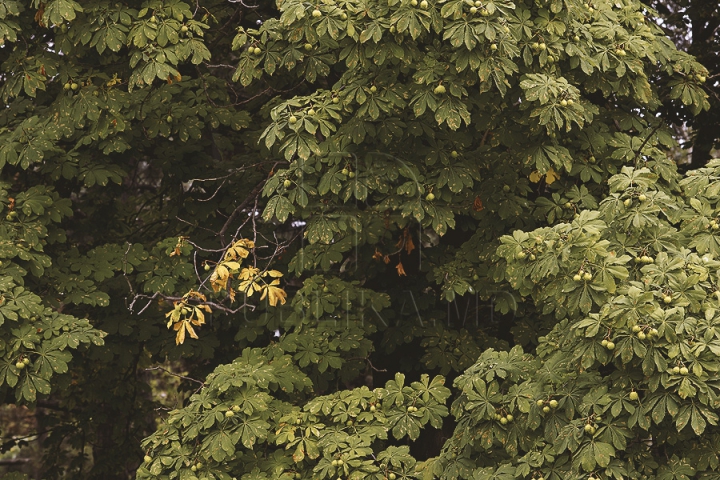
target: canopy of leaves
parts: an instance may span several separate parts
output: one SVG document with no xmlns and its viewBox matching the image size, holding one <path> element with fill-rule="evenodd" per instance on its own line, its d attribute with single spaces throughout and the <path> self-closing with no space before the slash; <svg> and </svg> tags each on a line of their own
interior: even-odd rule
<svg viewBox="0 0 720 480">
<path fill-rule="evenodd" d="M 681 176 L 666 152 L 675 146 L 672 121 L 708 110 L 707 69 L 673 43 L 653 21 L 657 13 L 637 0 L 323 0 L 316 3 L 282 0 L 254 8 L 246 2 L 159 0 L 140 2 L 0 1 L 0 93 L 6 106 L 0 117 L 0 399 L 35 409 L 44 459 L 34 468 L 42 478 L 137 479 L 471 479 L 718 478 L 720 314 L 720 160 Z M 164 383 L 173 375 L 183 382 L 176 392 Z M 681 116 L 660 115 L 674 104 Z"/>
<path fill-rule="evenodd" d="M 705 165 L 720 146 L 720 118 L 718 106 L 720 106 L 720 37 L 718 33 L 720 26 L 720 3 L 701 0 L 655 0 L 647 3 L 658 11 L 658 23 L 679 48 L 694 55 L 710 72 L 707 76 L 701 75 L 700 80 L 705 82 L 712 108 L 696 116 L 691 115 L 674 102 L 668 103 L 662 114 L 674 123 L 680 124 L 685 121 L 684 129 L 689 126 L 691 135 L 687 143 L 692 145 L 691 154 L 691 163 L 694 168 Z"/>
</svg>

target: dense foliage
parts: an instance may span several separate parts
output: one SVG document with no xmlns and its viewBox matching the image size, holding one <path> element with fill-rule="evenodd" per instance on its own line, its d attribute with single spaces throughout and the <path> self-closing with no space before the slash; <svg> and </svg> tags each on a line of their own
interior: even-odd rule
<svg viewBox="0 0 720 480">
<path fill-rule="evenodd" d="M 290 0 L 255 7 L 246 2 L 157 0 L 144 2 L 0 0 L 2 97 L 7 106 L 0 116 L 0 259 L 0 397 L 3 403 L 33 408 L 44 458 L 33 472 L 38 478 L 239 479 L 584 479 L 609 478 L 660 479 L 719 478 L 720 312 L 720 160 L 681 176 L 666 152 L 675 146 L 673 123 L 708 110 L 707 69 L 676 46 L 653 21 L 657 13 L 637 0 L 323 0 L 316 3 Z"/>
<path fill-rule="evenodd" d="M 658 16 L 656 20 L 667 34 L 679 48 L 690 53 L 709 70 L 706 87 L 711 108 L 696 116 L 689 114 L 675 102 L 668 102 L 662 114 L 674 124 L 680 132 L 680 143 L 686 147 L 685 152 L 690 151 L 691 166 L 695 168 L 703 166 L 711 159 L 713 150 L 720 147 L 720 99 L 720 38 L 720 3 L 701 0 L 654 0 L 649 4 L 657 10 Z M 689 132 L 683 130 L 688 126 L 692 127 Z"/>
</svg>

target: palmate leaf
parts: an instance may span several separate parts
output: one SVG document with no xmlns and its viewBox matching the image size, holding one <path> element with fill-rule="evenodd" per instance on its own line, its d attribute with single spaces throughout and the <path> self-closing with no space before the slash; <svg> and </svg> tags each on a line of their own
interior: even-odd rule
<svg viewBox="0 0 720 480">
<path fill-rule="evenodd" d="M 72 356 L 68 351 L 51 349 L 48 345 L 43 344 L 38 350 L 39 358 L 35 361 L 34 368 L 40 377 L 47 379 L 49 379 L 53 373 L 66 373 L 68 370 L 68 362 L 71 360 Z"/>
<path fill-rule="evenodd" d="M 190 320 L 181 320 L 173 325 L 173 329 L 177 331 L 176 338 L 176 345 L 184 344 L 186 331 L 190 336 L 191 338 L 198 339 L 198 337 L 194 329 Z"/>
<path fill-rule="evenodd" d="M 215 269 L 213 273 L 210 278 L 210 282 L 213 289 L 216 292 L 227 289 L 228 280 L 230 279 L 230 273 L 227 266 L 223 264 L 219 264 Z"/>
<path fill-rule="evenodd" d="M 0 359 L 0 385 L 5 384 L 12 388 L 16 386 L 19 379 L 19 372 L 14 363 L 11 362 L 4 359 Z"/>
<path fill-rule="evenodd" d="M 511 465 L 505 464 L 496 469 L 490 467 L 477 469 L 473 473 L 473 480 L 510 480 L 516 478 L 516 468 Z"/>
<path fill-rule="evenodd" d="M 274 280 L 271 284 L 267 284 L 263 286 L 262 293 L 260 300 L 264 300 L 267 296 L 268 301 L 271 306 L 277 306 L 278 302 L 283 305 L 286 303 L 287 293 L 282 289 L 276 286 L 280 284 L 279 280 Z"/>
<path fill-rule="evenodd" d="M 250 240 L 246 239 L 241 239 L 233 244 L 225 253 L 225 260 L 231 260 L 244 259 L 248 257 L 250 250 L 254 248 L 254 242 Z"/>
<path fill-rule="evenodd" d="M 412 413 L 403 413 L 401 412 L 388 417 L 389 425 L 391 425 L 393 437 L 399 440 L 407 436 L 410 440 L 414 440 L 419 437 L 421 430 L 421 424 L 419 419 L 413 417 Z"/>
<path fill-rule="evenodd" d="M 32 373 L 27 371 L 20 376 L 20 380 L 17 386 L 16 395 L 17 400 L 19 401 L 23 400 L 31 403 L 36 401 L 38 394 L 45 395 L 49 394 L 51 391 L 51 386 L 48 380 Z"/>
</svg>

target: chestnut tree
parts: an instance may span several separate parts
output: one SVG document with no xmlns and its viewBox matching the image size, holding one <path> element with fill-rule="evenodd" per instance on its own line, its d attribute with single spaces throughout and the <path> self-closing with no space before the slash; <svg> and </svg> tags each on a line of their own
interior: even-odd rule
<svg viewBox="0 0 720 480">
<path fill-rule="evenodd" d="M 677 146 L 672 121 L 708 111 L 707 69 L 673 43 L 655 23 L 656 11 L 637 0 L 277 0 L 276 4 L 221 1 L 0 1 L 2 97 L 6 107 L 0 115 L 0 286 L 0 397 L 5 404 L 32 408 L 43 459 L 32 473 L 39 478 L 236 479 L 659 479 L 719 478 L 720 344 L 720 159 L 681 175 L 667 151 Z M 662 115 L 673 104 L 684 115 Z"/>
</svg>

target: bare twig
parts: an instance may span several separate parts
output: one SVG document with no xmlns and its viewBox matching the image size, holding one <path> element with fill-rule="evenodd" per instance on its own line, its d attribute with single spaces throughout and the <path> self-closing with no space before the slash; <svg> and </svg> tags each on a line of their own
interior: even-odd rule
<svg viewBox="0 0 720 480">
<path fill-rule="evenodd" d="M 258 196 L 256 195 L 253 209 L 250 213 L 251 218 L 252 222 L 253 240 L 253 244 L 257 244 L 257 232 L 256 221 L 258 201 Z M 257 255 L 253 255 L 253 266 L 257 268 Z"/>
<path fill-rule="evenodd" d="M 189 225 L 195 228 L 196 228 L 210 232 L 214 234 L 215 232 L 211 229 L 204 227 L 201 226 L 186 220 L 176 215 L 176 219 L 181 222 Z M 192 245 L 200 250 L 205 251 L 216 251 L 214 250 L 210 250 L 199 247 L 186 239 L 185 241 L 188 243 L 192 244 Z"/>
<path fill-rule="evenodd" d="M 214 192 L 209 198 L 205 199 L 198 199 L 199 202 L 206 202 L 211 200 L 218 194 L 220 190 L 224 185 L 226 183 L 227 179 L 224 179 Z"/>
<path fill-rule="evenodd" d="M 130 294 L 134 296 L 134 290 L 132 284 L 129 279 L 127 275 L 127 256 L 132 246 L 132 244 L 128 242 L 128 246 L 124 255 L 123 260 L 123 276 L 128 286 Z M 126 300 L 127 302 L 127 296 L 126 298 L 125 296 Z"/>
<path fill-rule="evenodd" d="M 388 370 L 386 369 L 379 369 L 375 367 L 374 366 L 370 360 L 369 357 L 350 357 L 352 358 L 348 358 L 348 360 L 364 360 L 369 366 L 373 371 L 380 372 L 385 372 Z"/>
<path fill-rule="evenodd" d="M 171 375 L 179 378 L 197 383 L 204 387 L 206 385 L 202 381 L 195 379 L 191 377 L 184 376 L 173 372 L 163 367 L 158 366 L 156 367 L 152 367 L 143 369 L 146 371 L 151 371 L 160 370 L 165 372 Z"/>
<path fill-rule="evenodd" d="M 236 174 L 252 168 L 256 168 L 270 162 L 268 161 L 262 161 L 258 162 L 233 169 L 227 174 L 222 176 L 206 178 L 195 178 L 187 180 L 187 182 L 202 182 L 215 181 L 227 179 L 232 176 Z"/>
<path fill-rule="evenodd" d="M 148 302 L 147 303 L 138 313 L 138 315 L 140 315 L 152 304 L 153 300 L 159 296 L 160 295 L 159 293 L 155 293 L 152 297 L 150 297 Z M 131 305 L 131 309 L 130 309 L 132 312 L 132 305 L 139 296 L 137 295 L 136 295 Z"/>
<path fill-rule="evenodd" d="M 8 458 L 6 459 L 0 459 L 0 465 L 15 465 L 22 464 L 30 462 L 30 458 Z"/>
<path fill-rule="evenodd" d="M 233 236 L 233 242 L 237 239 L 243 227 L 251 220 L 251 216 L 248 216 L 248 217 L 237 229 L 234 235 Z"/>
<path fill-rule="evenodd" d="M 224 252 L 227 250 L 227 247 L 217 248 L 219 249 L 213 249 L 202 247 L 188 239 L 184 240 L 191 245 L 196 249 L 200 251 L 213 253 Z M 190 222 L 184 221 L 188 224 Z M 205 229 L 211 231 L 213 231 L 209 229 Z M 179 217 L 178 220 L 180 220 Z M 214 230 L 213 233 L 215 233 Z"/>
<path fill-rule="evenodd" d="M 209 68 L 223 68 L 236 69 L 237 67 L 232 65 L 226 64 L 214 64 L 216 65 L 206 63 L 205 66 Z"/>
<path fill-rule="evenodd" d="M 225 237 L 225 233 L 232 222 L 252 200 L 256 200 L 261 191 L 268 179 L 264 179 L 254 187 L 250 193 L 235 209 L 228 218 L 218 234 L 221 242 L 224 246 L 226 244 Z M 277 163 L 275 163 L 272 169 L 273 171 Z"/>
<path fill-rule="evenodd" d="M 147 299 L 148 303 L 136 314 L 140 315 L 151 305 L 153 301 L 159 298 L 169 302 L 177 302 L 182 301 L 187 298 L 180 296 L 172 296 L 166 295 L 156 292 L 152 296 L 140 294 L 137 294 L 134 298 L 131 307 L 137 301 L 141 299 Z M 206 305 L 216 310 L 229 314 L 234 314 L 239 312 L 245 308 L 255 311 L 256 306 L 245 302 L 236 308 L 230 308 L 220 303 L 209 301 L 200 301 L 193 304 L 195 305 Z"/>
</svg>

